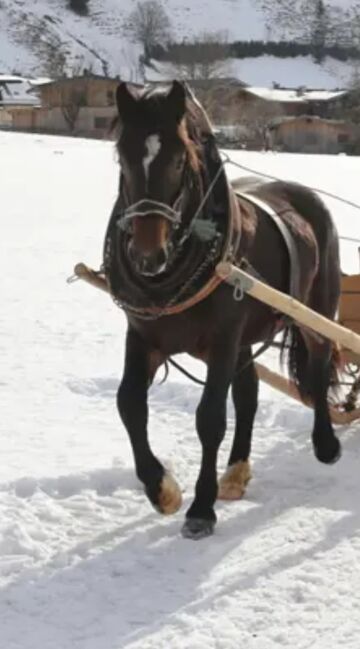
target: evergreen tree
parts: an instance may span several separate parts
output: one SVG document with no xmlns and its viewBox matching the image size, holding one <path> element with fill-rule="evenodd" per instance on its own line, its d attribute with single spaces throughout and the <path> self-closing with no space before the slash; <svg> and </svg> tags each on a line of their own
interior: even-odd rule
<svg viewBox="0 0 360 649">
<path fill-rule="evenodd" d="M 83 16 L 88 14 L 88 4 L 89 0 L 69 0 L 69 8 L 76 13 Z"/>
<path fill-rule="evenodd" d="M 325 50 L 327 38 L 328 26 L 326 7 L 325 6 L 323 0 L 316 0 L 314 24 L 311 37 L 311 42 L 313 57 L 315 62 L 321 64 L 325 57 Z"/>
</svg>

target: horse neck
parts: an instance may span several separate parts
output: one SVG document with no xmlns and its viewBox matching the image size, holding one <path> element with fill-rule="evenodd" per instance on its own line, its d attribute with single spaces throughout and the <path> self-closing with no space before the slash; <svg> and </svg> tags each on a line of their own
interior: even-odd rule
<svg viewBox="0 0 360 649">
<path fill-rule="evenodd" d="M 231 198 L 232 189 L 227 179 L 224 167 L 213 134 L 206 141 L 203 148 L 203 165 L 204 191 L 205 195 L 210 189 L 210 194 L 204 206 L 204 217 L 213 221 L 217 224 L 219 231 L 224 232 L 228 226 L 228 220 L 230 216 Z"/>
</svg>

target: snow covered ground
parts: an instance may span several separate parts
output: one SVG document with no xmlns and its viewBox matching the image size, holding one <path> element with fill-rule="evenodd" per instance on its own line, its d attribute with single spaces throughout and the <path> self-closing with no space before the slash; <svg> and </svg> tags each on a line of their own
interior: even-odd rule
<svg viewBox="0 0 360 649">
<path fill-rule="evenodd" d="M 152 510 L 135 479 L 129 445 L 115 409 L 114 396 L 122 369 L 125 320 L 106 295 L 80 283 L 68 287 L 65 280 L 77 260 L 99 265 L 103 234 L 116 189 L 118 172 L 112 143 L 0 133 L 1 281 L 0 342 L 1 355 L 0 490 L 0 649 L 265 649 L 359 649 L 360 576 L 359 425 L 340 430 L 344 451 L 342 460 L 333 467 L 322 466 L 313 458 L 309 437 L 311 413 L 264 387 L 254 433 L 253 478 L 243 502 L 218 505 L 219 524 L 213 537 L 198 543 L 182 540 L 179 531 L 186 506 L 192 496 L 199 463 L 200 448 L 194 430 L 194 412 L 201 390 L 173 371 L 166 384 L 151 389 L 151 436 L 156 453 L 173 469 L 184 491 L 185 508 L 173 518 L 162 518 Z M 313 184 L 359 202 L 357 158 L 235 153 L 233 158 L 250 167 Z M 360 236 L 360 213 L 327 199 L 342 235 Z M 358 271 L 357 245 L 343 243 L 343 269 Z M 219 463 L 224 466 L 230 442 L 234 414 L 229 407 L 229 429 Z M 200 376 L 204 370 L 196 363 L 183 361 Z"/>
</svg>

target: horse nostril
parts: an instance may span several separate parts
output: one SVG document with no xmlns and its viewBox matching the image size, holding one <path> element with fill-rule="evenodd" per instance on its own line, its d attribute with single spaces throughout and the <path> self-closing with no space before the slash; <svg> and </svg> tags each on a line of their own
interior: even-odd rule
<svg viewBox="0 0 360 649">
<path fill-rule="evenodd" d="M 136 257 L 133 242 L 133 240 L 130 240 L 129 244 L 128 242 L 128 253 L 129 259 L 133 262 L 137 261 L 136 260 Z"/>
<path fill-rule="evenodd" d="M 158 252 L 157 255 L 156 262 L 159 268 L 163 267 L 166 264 L 168 256 L 165 248 L 161 248 Z"/>
<path fill-rule="evenodd" d="M 137 266 L 139 271 L 143 274 L 148 275 L 155 275 L 163 271 L 165 268 L 168 257 L 166 249 L 161 249 L 153 253 L 144 255 L 135 262 Z"/>
</svg>

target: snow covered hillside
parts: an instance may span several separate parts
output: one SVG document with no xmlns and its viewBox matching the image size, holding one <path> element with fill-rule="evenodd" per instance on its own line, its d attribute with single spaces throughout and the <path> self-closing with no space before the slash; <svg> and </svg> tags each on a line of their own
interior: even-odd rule
<svg viewBox="0 0 360 649">
<path fill-rule="evenodd" d="M 124 21 L 135 4 L 133 0 L 89 0 L 89 17 L 79 17 L 67 8 L 67 0 L 34 0 L 30 3 L 23 0 L 0 0 L 0 73 L 14 73 L 31 76 L 44 75 L 54 76 L 55 58 L 60 57 L 66 58 L 68 73 L 79 67 L 92 67 L 94 72 L 116 74 L 127 80 L 142 81 L 138 63 L 140 48 L 131 41 L 124 27 Z M 219 31 L 227 33 L 229 40 L 271 39 L 292 38 L 291 27 L 279 29 L 275 21 L 271 21 L 271 12 L 263 10 L 266 0 L 166 0 L 164 6 L 171 20 L 173 37 L 178 40 L 193 37 L 204 31 L 210 32 Z M 292 59 L 272 61 L 270 56 L 258 59 L 248 59 L 237 61 L 228 72 L 252 84 L 265 84 L 265 79 L 292 86 L 305 85 L 332 88 L 347 84 L 353 71 L 351 64 L 344 64 L 328 59 L 320 66 L 307 59 Z M 343 11 L 356 4 L 356 0 L 331 0 L 330 4 L 340 5 Z M 301 0 L 294 0 L 297 6 L 301 7 Z M 149 69 L 148 77 L 153 73 Z"/>
<path fill-rule="evenodd" d="M 228 59 L 222 67 L 227 76 L 239 79 L 252 86 L 262 86 L 270 88 L 276 83 L 288 88 L 297 88 L 302 85 L 310 88 L 325 89 L 349 88 L 354 70 L 349 62 L 342 62 L 329 57 L 325 59 L 322 65 L 316 64 L 310 56 L 301 56 L 294 58 L 280 58 L 266 55 L 261 57 L 240 59 Z M 174 75 L 174 67 L 170 64 L 154 62 L 154 67 L 146 69 L 146 81 L 160 81 L 164 79 L 172 79 Z"/>
<path fill-rule="evenodd" d="M 339 431 L 344 446 L 343 459 L 333 467 L 321 466 L 313 457 L 309 437 L 311 412 L 263 386 L 254 435 L 253 478 L 243 502 L 217 505 L 219 521 L 215 536 L 199 543 L 184 540 L 179 533 L 186 505 L 192 496 L 201 451 L 194 429 L 194 413 L 201 389 L 173 371 L 165 385 L 155 385 L 151 391 L 151 436 L 156 453 L 173 469 L 183 489 L 185 506 L 174 518 L 161 518 L 148 504 L 134 476 L 133 462 L 126 434 L 117 417 L 114 396 L 122 370 L 125 319 L 105 294 L 79 283 L 69 287 L 65 281 L 76 261 L 83 260 L 97 267 L 109 211 L 116 192 L 118 170 L 112 144 L 66 138 L 0 133 L 1 254 L 0 259 L 1 289 L 0 338 L 1 357 L 0 482 L 0 645 L 2 649 L 280 649 L 359 649 L 360 576 L 360 521 L 359 484 L 360 434 L 358 425 Z M 249 167 L 314 184 L 359 202 L 358 181 L 359 159 L 342 156 L 325 157 L 231 152 L 235 159 Z M 360 236 L 360 214 L 330 199 L 329 204 L 342 235 Z M 357 245 L 342 244 L 343 270 L 358 270 Z M 229 409 L 229 430 L 219 462 L 223 467 L 229 448 L 234 413 Z M 184 358 L 185 365 L 201 377 L 203 367 Z M 230 175 L 240 173 L 231 166 Z"/>
</svg>

